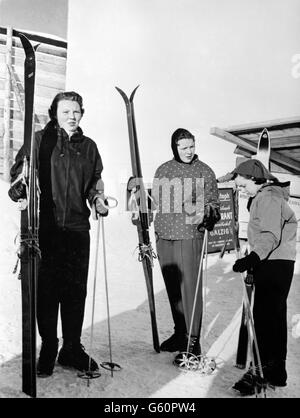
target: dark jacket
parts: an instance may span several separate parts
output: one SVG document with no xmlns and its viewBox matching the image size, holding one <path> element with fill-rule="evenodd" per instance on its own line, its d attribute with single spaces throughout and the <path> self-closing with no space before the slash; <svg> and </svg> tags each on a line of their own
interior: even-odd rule
<svg viewBox="0 0 300 418">
<path fill-rule="evenodd" d="M 100 194 L 95 185 L 101 177 L 103 168 L 102 161 L 95 142 L 84 135 L 80 128 L 70 139 L 64 129 L 57 129 L 50 121 L 43 130 L 36 132 L 35 137 L 35 154 L 37 158 L 37 165 L 40 190 L 40 229 L 45 230 L 55 227 L 64 228 L 71 230 L 84 231 L 90 229 L 89 219 L 90 211 L 87 205 L 87 199 L 91 206 L 96 194 Z M 15 163 L 11 169 L 11 177 L 12 183 L 22 170 L 24 151 L 23 146 L 17 154 Z"/>
</svg>

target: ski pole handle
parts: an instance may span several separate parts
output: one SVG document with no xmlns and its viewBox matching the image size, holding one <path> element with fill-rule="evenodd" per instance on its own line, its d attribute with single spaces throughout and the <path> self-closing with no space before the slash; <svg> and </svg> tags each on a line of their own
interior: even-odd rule
<svg viewBox="0 0 300 418">
<path fill-rule="evenodd" d="M 110 196 L 106 196 L 105 199 L 101 198 L 102 197 L 97 197 L 101 202 L 102 205 L 107 209 L 111 209 L 117 207 L 118 203 L 118 200 L 115 198 Z M 108 202 L 111 201 L 111 203 Z"/>
<path fill-rule="evenodd" d="M 100 197 L 96 197 L 101 201 L 101 203 L 106 209 L 110 209 L 114 208 L 118 205 L 118 201 L 116 198 L 109 196 L 108 196 L 104 199 Z M 99 219 L 98 218 L 98 214 L 96 210 L 96 205 L 95 202 L 92 206 L 92 218 L 95 220 Z"/>
</svg>

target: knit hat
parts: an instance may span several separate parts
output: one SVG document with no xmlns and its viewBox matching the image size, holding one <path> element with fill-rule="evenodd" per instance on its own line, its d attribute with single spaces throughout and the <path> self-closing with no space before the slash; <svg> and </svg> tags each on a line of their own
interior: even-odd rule
<svg viewBox="0 0 300 418">
<path fill-rule="evenodd" d="M 259 160 L 255 159 L 249 159 L 239 164 L 234 170 L 219 178 L 216 180 L 220 183 L 227 182 L 235 178 L 236 175 L 247 176 L 252 177 L 256 179 L 263 179 L 267 180 L 278 181 L 276 177 L 271 174 L 267 169 Z"/>
<path fill-rule="evenodd" d="M 231 172 L 233 178 L 236 175 L 247 176 L 254 177 L 252 178 L 259 179 L 272 180 L 276 182 L 277 178 L 271 174 L 263 164 L 259 160 L 255 159 L 250 159 L 241 163 Z"/>
</svg>

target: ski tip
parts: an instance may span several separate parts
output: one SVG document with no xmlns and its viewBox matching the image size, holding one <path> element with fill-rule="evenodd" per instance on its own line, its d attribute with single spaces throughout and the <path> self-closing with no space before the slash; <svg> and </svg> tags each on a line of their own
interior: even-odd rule
<svg viewBox="0 0 300 418">
<path fill-rule="evenodd" d="M 26 35 L 21 32 L 17 32 L 17 36 L 22 40 L 24 40 L 30 42 Z"/>
<path fill-rule="evenodd" d="M 265 166 L 267 169 L 269 166 L 270 153 L 271 149 L 270 138 L 267 128 L 264 128 L 259 137 L 259 138 L 257 146 L 257 152 L 254 158 L 262 162 Z"/>
<path fill-rule="evenodd" d="M 34 46 L 34 51 L 36 52 L 38 48 L 41 44 L 39 43 Z"/>
<path fill-rule="evenodd" d="M 116 86 L 115 85 L 116 90 L 120 93 L 124 100 L 126 104 L 128 103 L 129 105 L 129 102 L 132 103 L 135 93 L 139 86 L 139 84 L 132 92 L 130 96 L 130 98 L 128 98 L 128 97 L 123 90 Z"/>
<path fill-rule="evenodd" d="M 20 39 L 23 47 L 25 51 L 25 53 L 30 52 L 35 52 L 35 50 L 32 45 L 28 38 L 22 32 L 18 32 L 18 36 Z"/>
<path fill-rule="evenodd" d="M 116 90 L 119 92 L 126 104 L 129 104 L 129 100 L 127 96 L 124 91 L 120 89 L 121 88 L 115 86 Z"/>
<path fill-rule="evenodd" d="M 136 87 L 135 88 L 132 92 L 130 96 L 130 102 L 132 102 L 137 89 L 138 89 L 139 85 Z"/>
<path fill-rule="evenodd" d="M 268 137 L 269 135 L 269 133 L 266 127 L 265 129 L 264 127 L 263 131 L 262 131 L 260 136 L 263 137 Z"/>
<path fill-rule="evenodd" d="M 265 149 L 269 148 L 270 142 L 269 132 L 268 132 L 267 128 L 264 128 L 261 133 L 259 137 L 258 144 L 258 152 L 261 151 L 265 151 Z"/>
</svg>

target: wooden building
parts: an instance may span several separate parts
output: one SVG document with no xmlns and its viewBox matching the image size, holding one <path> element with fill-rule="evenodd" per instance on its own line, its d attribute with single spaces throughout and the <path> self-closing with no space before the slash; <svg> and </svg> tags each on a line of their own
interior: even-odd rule
<svg viewBox="0 0 300 418">
<path fill-rule="evenodd" d="M 281 180 L 285 181 L 289 180 L 291 184 L 290 188 L 291 194 L 289 202 L 296 215 L 298 222 L 297 241 L 300 241 L 300 141 L 300 117 L 293 117 L 236 126 L 225 128 L 211 127 L 210 134 L 236 145 L 234 153 L 238 155 L 236 164 L 240 163 L 242 158 L 251 158 L 256 154 L 258 141 L 261 133 L 264 128 L 268 129 L 270 140 L 270 159 L 269 168 L 272 173 Z M 247 202 L 240 195 L 239 205 L 240 238 L 245 238 L 247 234 L 248 211 L 246 209 Z"/>
<path fill-rule="evenodd" d="M 264 122 L 240 125 L 223 129 L 215 127 L 210 129 L 210 134 L 237 145 L 234 153 L 246 157 L 250 157 L 256 154 L 259 137 L 263 129 L 267 127 L 270 137 L 270 144 L 271 148 L 270 159 L 270 170 L 273 172 L 300 175 L 300 117 L 295 117 L 291 118 L 279 119 Z"/>
<path fill-rule="evenodd" d="M 0 176 L 6 180 L 9 180 L 9 171 L 16 153 L 22 144 L 23 140 L 24 93 L 24 61 L 25 55 L 18 35 L 18 31 L 10 27 L 6 28 L 0 28 Z M 35 131 L 44 126 L 48 119 L 48 109 L 52 100 L 57 93 L 65 89 L 67 50 L 67 44 L 65 41 L 43 36 L 37 34 L 20 31 L 25 34 L 34 45 L 39 44 L 36 54 L 36 68 L 35 101 L 34 105 L 35 111 Z"/>
</svg>

